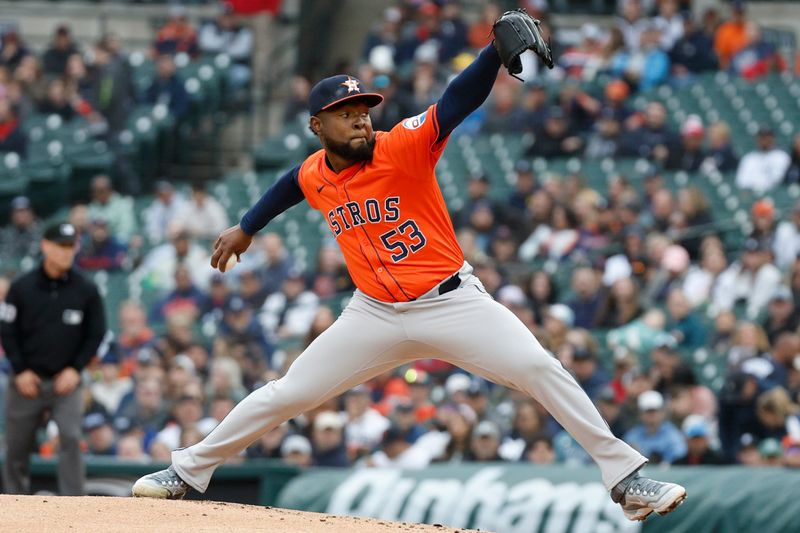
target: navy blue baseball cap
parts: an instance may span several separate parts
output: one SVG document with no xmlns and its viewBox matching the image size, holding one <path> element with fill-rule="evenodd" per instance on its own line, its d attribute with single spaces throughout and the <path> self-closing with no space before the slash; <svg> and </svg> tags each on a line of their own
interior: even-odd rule
<svg viewBox="0 0 800 533">
<path fill-rule="evenodd" d="M 310 115 L 316 115 L 320 112 L 345 101 L 357 99 L 362 99 L 369 107 L 373 107 L 381 103 L 384 98 L 380 93 L 366 92 L 361 83 L 357 78 L 347 75 L 337 75 L 321 80 L 311 89 L 308 104 Z"/>
</svg>

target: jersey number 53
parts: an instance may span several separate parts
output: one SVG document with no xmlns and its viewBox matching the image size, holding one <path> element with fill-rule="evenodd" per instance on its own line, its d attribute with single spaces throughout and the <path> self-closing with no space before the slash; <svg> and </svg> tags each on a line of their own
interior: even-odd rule
<svg viewBox="0 0 800 533">
<path fill-rule="evenodd" d="M 405 259 L 411 253 L 415 253 L 421 249 L 426 245 L 426 239 L 413 219 L 410 219 L 405 221 L 396 228 L 380 235 L 380 240 L 391 254 L 391 258 L 393 262 L 397 263 Z"/>
</svg>

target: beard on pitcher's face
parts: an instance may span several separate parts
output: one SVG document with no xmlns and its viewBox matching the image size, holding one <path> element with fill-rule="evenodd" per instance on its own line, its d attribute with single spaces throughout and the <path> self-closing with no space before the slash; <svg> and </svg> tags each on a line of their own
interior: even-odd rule
<svg viewBox="0 0 800 533">
<path fill-rule="evenodd" d="M 372 161 L 375 144 L 375 135 L 373 132 L 370 137 L 358 137 L 342 142 L 335 141 L 331 139 L 326 139 L 325 142 L 326 149 L 336 155 L 346 160 L 355 162 Z"/>
</svg>

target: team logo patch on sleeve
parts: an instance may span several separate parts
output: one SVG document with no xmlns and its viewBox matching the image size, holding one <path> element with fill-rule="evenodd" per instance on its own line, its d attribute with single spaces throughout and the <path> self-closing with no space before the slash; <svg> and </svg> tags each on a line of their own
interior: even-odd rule
<svg viewBox="0 0 800 533">
<path fill-rule="evenodd" d="M 426 119 L 427 111 L 426 111 L 416 116 L 405 119 L 402 124 L 407 129 L 413 130 L 417 129 L 422 126 Z"/>
</svg>

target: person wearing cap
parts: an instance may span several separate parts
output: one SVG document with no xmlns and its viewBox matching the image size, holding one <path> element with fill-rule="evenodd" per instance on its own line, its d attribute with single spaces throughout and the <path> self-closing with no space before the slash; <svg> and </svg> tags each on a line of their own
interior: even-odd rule
<svg viewBox="0 0 800 533">
<path fill-rule="evenodd" d="M 102 270 L 107 271 L 117 271 L 122 269 L 127 259 L 127 247 L 120 242 L 110 231 L 108 220 L 102 217 L 96 217 L 91 221 L 87 237 L 76 259 L 77 265 L 82 269 L 88 271 Z"/>
<path fill-rule="evenodd" d="M 686 119 L 681 126 L 680 130 L 681 140 L 681 145 L 680 149 L 672 150 L 664 164 L 666 170 L 681 170 L 689 172 L 694 172 L 699 170 L 707 155 L 703 146 L 706 133 L 702 120 L 699 115 L 691 114 Z"/>
<path fill-rule="evenodd" d="M 750 238 L 745 241 L 740 259 L 732 263 L 726 270 L 719 274 L 712 292 L 712 298 L 714 309 L 718 312 L 724 310 L 733 310 L 736 305 L 741 303 L 745 305 L 745 311 L 748 319 L 755 320 L 767 306 L 771 297 L 778 289 L 782 282 L 782 275 L 779 269 L 771 262 L 772 254 L 770 243 L 765 242 Z"/>
<path fill-rule="evenodd" d="M 568 116 L 560 106 L 551 106 L 547 111 L 543 126 L 540 130 L 535 132 L 535 142 L 526 150 L 526 155 L 547 158 L 554 158 L 580 155 L 583 148 L 583 141 L 574 129 Z"/>
<path fill-rule="evenodd" d="M 527 211 L 529 202 L 533 195 L 539 188 L 539 186 L 531 163 L 525 159 L 521 159 L 515 164 L 514 168 L 516 179 L 515 184 L 515 188 L 509 195 L 505 204 L 518 211 L 518 217 Z"/>
<path fill-rule="evenodd" d="M 87 414 L 83 419 L 82 427 L 85 435 L 87 436 L 88 454 L 96 456 L 114 456 L 117 454 L 116 441 L 116 435 L 110 419 L 104 412 L 95 411 Z"/>
<path fill-rule="evenodd" d="M 186 200 L 182 193 L 175 190 L 172 184 L 165 180 L 159 180 L 154 184 L 155 194 L 152 202 L 147 206 L 142 214 L 142 219 L 145 224 L 144 233 L 151 245 L 157 245 L 163 243 L 168 236 L 167 231 L 173 221 L 177 220 L 178 216 L 185 208 Z"/>
<path fill-rule="evenodd" d="M 0 98 L 0 153 L 16 153 L 21 159 L 27 155 L 28 139 L 21 126 L 19 112 L 16 106 L 11 103 L 10 99 L 6 98 Z"/>
<path fill-rule="evenodd" d="M 10 202 L 10 224 L 4 224 L 0 229 L 0 263 L 8 265 L 24 257 L 36 257 L 39 253 L 39 244 L 42 232 L 40 224 L 36 217 L 31 202 L 27 196 L 17 196 Z"/>
<path fill-rule="evenodd" d="M 638 474 L 647 459 L 611 433 L 587 395 L 516 316 L 490 296 L 461 251 L 434 171 L 453 130 L 485 102 L 493 87 L 502 62 L 493 45 L 486 46 L 469 66 L 451 80 L 439 100 L 385 132 L 374 132 L 368 111 L 383 102 L 383 96 L 371 91 L 352 75 L 342 74 L 323 79 L 309 93 L 309 127 L 323 147 L 279 178 L 236 225 L 224 231 L 215 242 L 210 266 L 224 270 L 229 258 L 247 251 L 255 235 L 275 217 L 303 200 L 319 211 L 340 247 L 357 290 L 340 317 L 295 358 L 285 375 L 257 389 L 235 407 L 220 425 L 198 444 L 174 451 L 169 468 L 139 478 L 131 491 L 137 496 L 175 499 L 183 497 L 191 487 L 204 493 L 217 466 L 243 449 L 259 435 L 286 420 L 394 368 L 433 353 L 441 359 L 535 396 L 598 464 L 606 489 L 631 520 L 642 519 L 654 511 L 663 514 L 674 510 L 687 496 L 683 486 L 646 479 Z M 463 454 L 467 441 L 463 428 L 449 456 Z"/>
<path fill-rule="evenodd" d="M 663 396 L 659 392 L 651 390 L 641 393 L 637 401 L 640 423 L 628 431 L 625 435 L 625 441 L 629 443 L 650 459 L 654 463 L 661 463 L 670 464 L 687 453 L 687 445 L 684 436 L 674 424 L 666 419 L 666 409 Z"/>
<path fill-rule="evenodd" d="M 708 422 L 698 415 L 690 415 L 684 422 L 683 427 L 687 442 L 687 451 L 686 455 L 676 460 L 673 464 L 678 465 L 721 465 L 726 463 L 723 457 L 718 451 L 711 448 L 709 441 L 709 431 Z"/>
<path fill-rule="evenodd" d="M 311 438 L 313 449 L 313 462 L 314 466 L 337 467 L 347 467 L 351 465 L 345 442 L 344 432 L 345 422 L 339 413 L 331 411 L 322 411 L 315 416 L 312 427 Z"/>
<path fill-rule="evenodd" d="M 112 341 L 100 360 L 100 368 L 101 378 L 90 385 L 92 398 L 98 403 L 109 413 L 115 413 L 124 397 L 133 391 L 133 381 L 130 377 L 121 375 L 120 366 L 121 361 L 118 344 Z"/>
<path fill-rule="evenodd" d="M 311 466 L 312 462 L 312 447 L 311 443 L 305 436 L 296 434 L 287 436 L 281 444 L 280 449 L 280 454 L 281 458 L 285 463 L 296 466 L 303 467 Z"/>
<path fill-rule="evenodd" d="M 59 492 L 64 495 L 81 495 L 85 477 L 80 447 L 83 396 L 80 373 L 95 355 L 106 332 L 105 310 L 97 286 L 73 268 L 77 247 L 77 230 L 69 223 L 55 223 L 46 228 L 40 243 L 43 258 L 38 267 L 19 277 L 11 285 L 6 299 L 0 306 L 0 341 L 13 370 L 13 385 L 9 390 L 6 408 L 6 459 L 3 466 L 4 490 L 9 493 L 23 494 L 30 491 L 29 462 L 30 444 L 34 439 L 43 413 L 48 410 L 59 429 Z"/>
<path fill-rule="evenodd" d="M 600 112 L 594 127 L 588 137 L 584 156 L 591 159 L 602 159 L 607 157 L 614 158 L 619 151 L 622 140 L 622 125 L 614 109 L 605 106 Z"/>
<path fill-rule="evenodd" d="M 497 424 L 491 421 L 483 420 L 477 424 L 472 432 L 469 450 L 465 457 L 465 461 L 472 462 L 488 462 L 501 461 L 502 459 L 498 453 L 501 439 L 501 432 Z"/>
<path fill-rule="evenodd" d="M 785 173 L 791 162 L 789 154 L 784 150 L 775 146 L 775 131 L 768 125 L 761 125 L 756 134 L 756 149 L 744 155 L 740 161 L 736 174 L 736 186 L 742 189 L 752 190 L 757 193 L 764 193 L 773 189 L 782 183 Z"/>
</svg>

